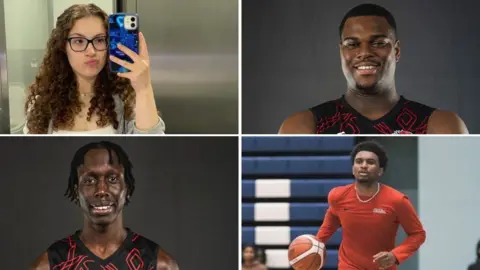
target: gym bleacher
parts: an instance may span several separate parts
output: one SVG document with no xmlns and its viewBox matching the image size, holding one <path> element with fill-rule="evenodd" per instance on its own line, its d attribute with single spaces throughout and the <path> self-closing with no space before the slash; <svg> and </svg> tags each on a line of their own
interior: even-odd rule
<svg viewBox="0 0 480 270">
<path fill-rule="evenodd" d="M 328 206 L 327 201 L 328 192 L 334 187 L 352 183 L 350 153 L 357 142 L 355 137 L 334 136 L 336 137 L 242 137 L 242 244 L 254 244 L 265 251 L 267 267 L 271 270 L 291 269 L 288 262 L 288 245 L 296 237 L 303 234 L 316 234 L 321 224 Z M 338 259 L 338 250 L 341 240 L 341 232 L 339 229 L 326 244 L 327 250 L 327 258 L 323 269 L 333 270 L 337 269 Z"/>
</svg>

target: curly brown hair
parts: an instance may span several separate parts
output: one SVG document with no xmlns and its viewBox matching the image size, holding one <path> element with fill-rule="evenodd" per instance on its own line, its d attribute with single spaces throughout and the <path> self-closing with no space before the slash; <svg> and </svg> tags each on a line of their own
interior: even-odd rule
<svg viewBox="0 0 480 270">
<path fill-rule="evenodd" d="M 58 18 L 47 44 L 46 52 L 34 81 L 29 87 L 29 93 L 24 107 L 27 117 L 27 126 L 29 133 L 38 134 L 43 134 L 47 133 L 50 120 L 52 121 L 53 129 L 73 127 L 75 115 L 81 112 L 81 104 L 78 91 L 76 77 L 67 57 L 66 50 L 67 39 L 70 31 L 77 20 L 91 16 L 98 17 L 104 21 L 105 29 L 108 29 L 108 16 L 104 11 L 94 4 L 74 5 L 65 10 Z M 103 127 L 111 123 L 117 130 L 118 124 L 113 95 L 119 95 L 124 103 L 124 113 L 127 120 L 132 119 L 135 100 L 135 93 L 128 79 L 121 78 L 110 72 L 108 63 L 106 64 L 97 76 L 94 87 L 95 96 L 91 100 L 87 118 L 89 122 L 94 112 L 98 115 L 99 119 L 96 124 Z"/>
</svg>

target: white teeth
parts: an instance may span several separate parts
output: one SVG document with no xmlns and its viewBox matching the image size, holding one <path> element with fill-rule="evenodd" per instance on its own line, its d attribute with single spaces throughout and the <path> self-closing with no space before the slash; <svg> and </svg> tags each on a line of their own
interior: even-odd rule
<svg viewBox="0 0 480 270">
<path fill-rule="evenodd" d="M 102 206 L 98 207 L 93 207 L 97 210 L 107 210 L 111 208 L 111 206 Z"/>
<path fill-rule="evenodd" d="M 364 70 L 375 69 L 375 66 L 361 66 L 357 67 L 357 69 Z"/>
</svg>

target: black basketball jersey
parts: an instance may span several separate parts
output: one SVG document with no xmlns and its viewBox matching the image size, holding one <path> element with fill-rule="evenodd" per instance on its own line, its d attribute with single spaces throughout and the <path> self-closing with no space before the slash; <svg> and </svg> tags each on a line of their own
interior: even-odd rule
<svg viewBox="0 0 480 270">
<path fill-rule="evenodd" d="M 435 109 L 420 103 L 408 100 L 401 96 L 398 102 L 391 111 L 379 119 L 375 120 L 368 119 L 359 113 L 348 104 L 343 95 L 341 98 L 323 103 L 310 109 L 316 120 L 316 133 L 319 134 L 426 134 L 429 117 Z"/>
<path fill-rule="evenodd" d="M 47 251 L 51 270 L 75 270 L 79 269 L 86 270 L 152 270 L 156 269 L 158 251 L 159 247 L 156 243 L 133 232 L 127 228 L 127 236 L 120 248 L 108 258 L 104 259 L 99 258 L 88 249 L 79 238 L 80 231 L 76 232 L 72 235 L 56 242 L 49 247 Z"/>
</svg>

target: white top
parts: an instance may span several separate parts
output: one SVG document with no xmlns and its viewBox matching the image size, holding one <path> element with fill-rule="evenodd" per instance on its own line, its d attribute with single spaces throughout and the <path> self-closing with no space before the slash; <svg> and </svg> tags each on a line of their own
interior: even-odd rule
<svg viewBox="0 0 480 270">
<path fill-rule="evenodd" d="M 58 134 L 68 134 L 81 135 L 86 134 L 84 135 L 95 134 L 116 134 L 116 131 L 112 125 L 109 125 L 104 127 L 92 130 L 84 131 L 75 131 L 63 130 L 53 131 L 52 133 L 53 135 Z"/>
</svg>

